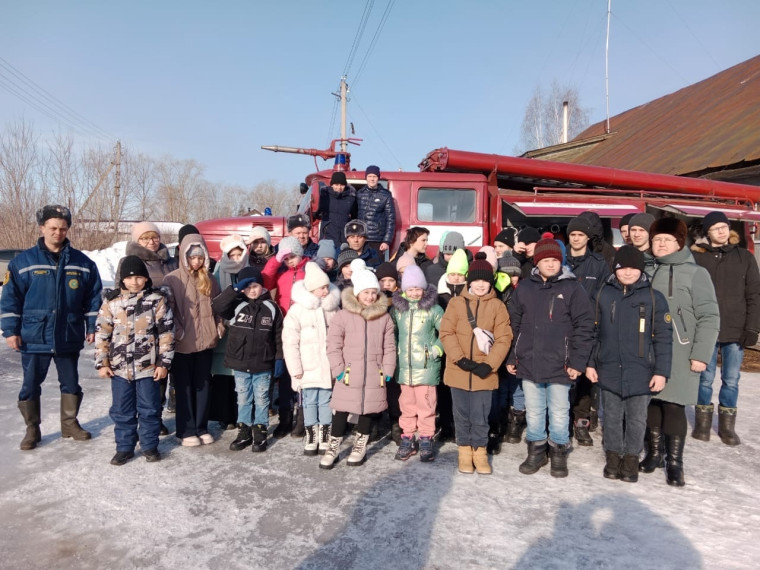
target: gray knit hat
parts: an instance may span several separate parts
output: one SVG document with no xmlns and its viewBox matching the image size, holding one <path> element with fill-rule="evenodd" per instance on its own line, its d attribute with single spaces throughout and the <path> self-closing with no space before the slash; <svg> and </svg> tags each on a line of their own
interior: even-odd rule
<svg viewBox="0 0 760 570">
<path fill-rule="evenodd" d="M 447 231 L 443 238 L 440 245 L 440 252 L 443 254 L 453 254 L 458 249 L 463 249 L 465 246 L 464 238 L 461 233 L 454 231 Z"/>
<path fill-rule="evenodd" d="M 651 226 L 655 220 L 654 216 L 645 212 L 636 214 L 630 218 L 629 223 L 629 229 L 634 227 L 640 227 L 644 229 L 649 232 Z"/>
</svg>

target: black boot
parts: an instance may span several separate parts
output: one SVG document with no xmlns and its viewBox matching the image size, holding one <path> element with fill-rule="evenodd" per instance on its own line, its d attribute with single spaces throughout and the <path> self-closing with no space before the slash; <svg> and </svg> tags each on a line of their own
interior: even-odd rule
<svg viewBox="0 0 760 570">
<path fill-rule="evenodd" d="M 546 439 L 541 441 L 528 441 L 528 456 L 524 462 L 519 467 L 519 471 L 524 474 L 534 474 L 544 465 L 548 462 L 547 453 L 548 444 Z"/>
<path fill-rule="evenodd" d="M 551 476 L 558 478 L 568 477 L 567 459 L 570 449 L 570 444 L 556 444 L 550 441 L 548 446 L 550 461 L 551 461 L 550 472 Z"/>
<path fill-rule="evenodd" d="M 488 439 L 486 448 L 487 454 L 494 455 L 499 454 L 501 450 L 501 435 L 499 431 L 499 425 L 496 423 L 490 423 L 489 426 Z"/>
<path fill-rule="evenodd" d="M 168 393 L 167 412 L 171 414 L 176 413 L 176 393 L 175 388 L 171 383 L 169 386 Z"/>
<path fill-rule="evenodd" d="M 655 428 L 647 428 L 645 438 L 646 454 L 644 459 L 639 464 L 639 471 L 645 473 L 652 473 L 655 469 L 664 467 L 664 442 L 661 427 Z"/>
<path fill-rule="evenodd" d="M 741 444 L 741 441 L 739 437 L 735 432 L 735 425 L 737 410 L 737 408 L 727 408 L 719 405 L 719 423 L 718 434 L 722 442 L 726 445 L 733 446 L 737 446 Z"/>
<path fill-rule="evenodd" d="M 523 430 L 526 424 L 525 410 L 517 410 L 511 407 L 510 407 L 509 412 L 507 430 L 505 441 L 512 444 L 518 444 L 521 442 Z"/>
<path fill-rule="evenodd" d="M 635 454 L 627 454 L 623 456 L 620 471 L 620 479 L 625 482 L 632 482 L 634 483 L 638 481 L 638 471 L 639 457 Z"/>
<path fill-rule="evenodd" d="M 621 479 L 621 465 L 622 459 L 619 453 L 615 451 L 606 451 L 606 463 L 603 472 L 603 477 L 610 479 Z"/>
<path fill-rule="evenodd" d="M 77 441 L 83 441 L 91 439 L 91 434 L 82 428 L 77 419 L 83 396 L 83 392 L 78 394 L 61 394 L 60 406 L 61 426 L 61 436 L 64 438 L 72 438 Z"/>
<path fill-rule="evenodd" d="M 684 438 L 680 436 L 666 436 L 667 457 L 666 461 L 667 483 L 672 486 L 682 487 L 685 485 L 683 469 L 683 460 Z"/>
<path fill-rule="evenodd" d="M 262 452 L 266 451 L 267 447 L 267 426 L 262 424 L 257 424 L 252 427 L 253 435 L 252 452 Z"/>
<path fill-rule="evenodd" d="M 401 446 L 401 437 L 403 433 L 402 429 L 398 423 L 393 423 L 391 430 L 391 437 L 394 442 L 397 446 Z M 440 432 L 443 434 L 443 431 Z"/>
<path fill-rule="evenodd" d="M 293 430 L 292 422 L 293 417 L 292 410 L 280 410 L 279 415 L 279 423 L 272 434 L 276 438 L 282 438 Z"/>
<path fill-rule="evenodd" d="M 591 408 L 589 416 L 589 426 L 588 431 L 593 433 L 598 429 L 599 423 L 599 417 L 597 409 Z"/>
<path fill-rule="evenodd" d="M 24 418 L 26 426 L 26 433 L 20 444 L 20 450 L 33 450 L 41 440 L 40 423 L 40 399 L 34 400 L 18 401 L 18 408 Z"/>
<path fill-rule="evenodd" d="M 709 441 L 712 426 L 712 422 L 714 407 L 712 403 L 708 405 L 697 405 L 695 408 L 695 421 L 693 430 L 691 434 L 693 438 L 703 441 Z"/>
<path fill-rule="evenodd" d="M 291 433 L 291 437 L 298 438 L 303 438 L 305 435 L 304 418 L 303 411 L 303 407 L 299 405 L 295 412 L 295 419 L 296 417 L 295 425 Z"/>
<path fill-rule="evenodd" d="M 575 421 L 574 428 L 574 435 L 579 445 L 584 446 L 593 446 L 593 440 L 589 433 L 589 427 L 590 423 L 588 419 L 579 418 Z"/>
<path fill-rule="evenodd" d="M 252 427 L 240 422 L 238 436 L 229 446 L 230 450 L 235 451 L 242 450 L 253 443 Z"/>
</svg>

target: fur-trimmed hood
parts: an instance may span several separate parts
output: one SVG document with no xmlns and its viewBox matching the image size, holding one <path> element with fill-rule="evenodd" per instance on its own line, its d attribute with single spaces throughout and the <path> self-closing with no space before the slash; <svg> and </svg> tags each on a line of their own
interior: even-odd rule
<svg viewBox="0 0 760 570">
<path fill-rule="evenodd" d="M 131 241 L 126 243 L 125 255 L 135 255 L 144 261 L 154 261 L 162 263 L 168 263 L 171 258 L 169 249 L 162 243 L 159 244 L 159 249 L 155 252 L 152 251 L 136 242 Z"/>
<path fill-rule="evenodd" d="M 428 310 L 437 304 L 437 288 L 431 284 L 424 291 L 422 297 L 419 301 L 414 301 L 419 309 L 424 310 Z M 401 290 L 397 290 L 392 297 L 392 304 L 394 308 L 400 312 L 407 312 L 410 308 L 410 300 L 405 297 Z"/>
<path fill-rule="evenodd" d="M 707 237 L 700 237 L 693 243 L 690 249 L 695 252 L 702 253 L 710 251 L 716 251 L 722 247 L 733 246 L 738 246 L 741 240 L 740 236 L 735 230 L 731 230 L 729 236 L 729 240 L 727 245 L 716 248 L 711 246 Z"/>
<path fill-rule="evenodd" d="M 342 308 L 351 313 L 361 316 L 364 320 L 369 321 L 378 319 L 388 312 L 389 305 L 385 296 L 379 293 L 377 300 L 370 306 L 363 306 L 353 292 L 353 287 L 346 287 L 341 294 Z"/>
<path fill-rule="evenodd" d="M 460 295 L 466 286 L 466 282 L 459 284 L 452 284 L 448 282 L 447 278 L 447 274 L 443 274 L 438 282 L 437 294 L 441 295 L 445 294 L 452 295 L 456 292 Z M 452 292 L 452 286 L 455 289 Z"/>
<path fill-rule="evenodd" d="M 309 310 L 314 310 L 321 307 L 326 311 L 331 312 L 339 309 L 341 300 L 341 292 L 334 284 L 329 283 L 328 294 L 325 298 L 319 298 L 311 292 L 306 290 L 305 284 L 303 280 L 299 280 L 294 283 L 291 293 L 291 299 L 294 304 L 298 304 Z"/>
<path fill-rule="evenodd" d="M 187 254 L 190 249 L 195 246 L 201 247 L 205 255 L 204 266 L 207 271 L 209 271 L 210 263 L 210 259 L 207 246 L 203 237 L 199 234 L 189 234 L 184 236 L 180 245 L 179 267 L 186 273 L 190 272 L 187 258 Z"/>
</svg>

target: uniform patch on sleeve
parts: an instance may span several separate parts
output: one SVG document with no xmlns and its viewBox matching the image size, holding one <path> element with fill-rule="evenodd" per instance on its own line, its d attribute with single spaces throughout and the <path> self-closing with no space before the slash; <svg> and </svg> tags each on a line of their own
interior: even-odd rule
<svg viewBox="0 0 760 570">
<path fill-rule="evenodd" d="M 9 282 L 10 278 L 10 272 L 8 271 L 6 271 L 3 280 L 2 285 L 6 285 Z"/>
<path fill-rule="evenodd" d="M 664 317 L 665 322 L 669 324 L 671 323 L 672 319 L 670 313 L 666 313 Z"/>
</svg>

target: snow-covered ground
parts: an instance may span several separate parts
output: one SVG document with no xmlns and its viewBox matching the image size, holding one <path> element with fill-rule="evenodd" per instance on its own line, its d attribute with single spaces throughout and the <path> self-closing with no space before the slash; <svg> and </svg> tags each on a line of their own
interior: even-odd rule
<svg viewBox="0 0 760 570">
<path fill-rule="evenodd" d="M 0 566 L 7 569 L 241 568 L 757 568 L 760 555 L 760 511 L 756 494 L 760 458 L 757 426 L 760 419 L 760 374 L 744 374 L 737 429 L 744 443 L 735 449 L 722 445 L 715 434 L 709 444 L 688 439 L 685 455 L 686 488 L 669 488 L 662 470 L 641 477 L 636 485 L 603 479 L 603 455 L 597 433 L 594 448 L 576 448 L 569 458 L 570 474 L 567 479 L 552 479 L 547 466 L 531 477 L 517 472 L 526 450 L 524 445 L 507 445 L 493 460 L 493 476 L 463 475 L 456 473 L 456 446 L 444 444 L 435 463 L 423 465 L 416 456 L 406 463 L 394 461 L 395 446 L 386 439 L 376 444 L 366 465 L 356 468 L 346 467 L 347 441 L 340 462 L 331 472 L 318 469 L 317 458 L 303 457 L 298 439 L 270 440 L 270 449 L 262 454 L 227 449 L 236 433 L 212 430 L 221 440 L 201 448 L 182 448 L 172 435 L 161 439 L 162 463 L 148 464 L 140 455 L 121 468 L 108 464 L 114 450 L 109 383 L 96 377 L 90 347 L 83 352 L 80 368 L 85 395 L 79 419 L 94 434 L 90 442 L 61 441 L 58 420 L 57 380 L 53 369 L 43 388 L 43 441 L 35 451 L 18 451 L 24 425 L 15 405 L 21 376 L 20 358 L 1 343 L 0 348 L 0 419 L 5 427 L 0 436 L 0 508 L 3 516 L 0 538 Z M 170 430 L 174 427 L 174 416 L 165 417 Z"/>
</svg>

